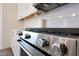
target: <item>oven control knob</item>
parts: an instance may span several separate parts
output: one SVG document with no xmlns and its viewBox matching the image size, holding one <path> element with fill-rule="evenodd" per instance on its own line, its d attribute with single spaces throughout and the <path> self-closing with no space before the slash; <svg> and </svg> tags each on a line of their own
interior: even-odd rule
<svg viewBox="0 0 79 59">
<path fill-rule="evenodd" d="M 18 36 L 22 36 L 23 34 L 23 32 L 19 31 L 17 33 Z"/>
<path fill-rule="evenodd" d="M 16 41 L 21 42 L 21 40 L 19 39 Z"/>
<path fill-rule="evenodd" d="M 25 34 L 25 39 L 30 39 L 32 37 L 28 34 Z"/>
<path fill-rule="evenodd" d="M 41 44 L 40 42 L 41 47 L 48 47 L 50 43 L 49 42 L 48 40 L 44 39 L 40 39 Z"/>
<path fill-rule="evenodd" d="M 55 56 L 59 56 L 60 55 L 61 56 L 65 55 L 68 51 L 68 50 L 65 44 L 63 43 L 62 43 L 57 42 L 53 44 L 52 47 L 52 51 L 54 52 L 52 52 Z"/>
</svg>

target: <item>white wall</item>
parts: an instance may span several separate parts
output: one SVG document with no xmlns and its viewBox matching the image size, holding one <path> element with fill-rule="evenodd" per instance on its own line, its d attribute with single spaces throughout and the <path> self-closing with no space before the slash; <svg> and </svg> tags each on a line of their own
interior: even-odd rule
<svg viewBox="0 0 79 59">
<path fill-rule="evenodd" d="M 39 18 L 35 20 L 35 17 L 34 19 L 26 20 L 26 22 L 24 24 L 24 28 L 27 28 L 25 27 L 30 28 L 42 28 L 46 25 L 44 25 L 45 21 L 43 19 L 39 19 Z"/>
<path fill-rule="evenodd" d="M 42 14 L 42 15 L 34 17 L 29 19 L 25 19 L 24 24 L 24 28 L 41 28 L 45 27 L 45 20 L 41 18 L 46 15 L 44 14 Z"/>
<path fill-rule="evenodd" d="M 61 7 L 53 10 L 47 13 L 48 14 L 44 17 L 47 21 L 48 19 L 47 26 L 47 27 L 51 28 L 50 27 L 54 28 L 52 27 L 57 28 L 61 28 L 59 27 L 64 28 L 79 28 L 79 4 L 76 4 L 72 3 L 74 4 L 69 4 Z M 75 16 L 71 15 L 74 13 L 77 15 Z M 61 18 L 61 16 L 62 16 L 62 17 Z"/>
<path fill-rule="evenodd" d="M 2 33 L 3 33 L 2 28 L 3 25 L 1 24 L 3 23 L 2 20 L 3 20 L 2 17 L 2 4 L 0 4 L 0 51 L 3 47 L 2 46 L 2 38 L 3 40 Z"/>
<path fill-rule="evenodd" d="M 48 27 L 48 28 L 79 28 L 79 3 L 77 4 L 77 3 L 75 4 L 74 2 L 73 4 L 70 4 L 57 8 L 56 9 L 52 10 L 49 12 L 43 15 L 44 16 L 36 17 L 36 18 L 32 18 L 33 20 L 36 20 L 36 21 L 34 21 L 35 25 L 33 25 L 32 23 L 34 22 L 31 22 L 31 20 L 29 20 L 30 22 L 29 23 L 32 24 L 32 25 L 29 25 L 30 26 L 36 27 L 36 24 L 38 24 L 39 21 L 37 21 L 37 19 L 44 19 L 47 20 L 47 24 L 46 27 Z M 29 24 L 27 23 L 28 21 L 27 21 L 27 18 L 25 22 L 25 28 Z M 74 13 L 77 15 L 75 17 L 71 15 Z M 62 16 L 62 17 L 61 16 Z M 37 21 L 37 22 L 36 21 Z"/>
<path fill-rule="evenodd" d="M 6 3 L 4 4 L 3 5 L 3 47 L 4 49 L 10 47 L 10 43 L 11 35 L 10 36 L 11 30 L 16 29 L 16 25 L 17 17 L 17 4 L 15 3 Z"/>
</svg>

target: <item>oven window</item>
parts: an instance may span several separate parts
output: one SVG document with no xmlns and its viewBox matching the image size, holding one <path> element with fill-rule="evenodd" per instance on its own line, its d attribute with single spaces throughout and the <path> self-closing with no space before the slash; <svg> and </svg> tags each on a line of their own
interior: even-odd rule
<svg viewBox="0 0 79 59">
<path fill-rule="evenodd" d="M 29 56 L 21 47 L 20 50 L 20 55 L 23 56 Z"/>
</svg>

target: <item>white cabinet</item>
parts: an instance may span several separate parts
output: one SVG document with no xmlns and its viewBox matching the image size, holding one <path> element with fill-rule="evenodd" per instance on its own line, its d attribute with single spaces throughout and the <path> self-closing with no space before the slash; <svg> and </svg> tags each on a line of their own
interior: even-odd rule
<svg viewBox="0 0 79 59">
<path fill-rule="evenodd" d="M 34 8 L 32 3 L 19 3 L 18 6 L 18 19 L 21 19 L 31 14 L 36 12 L 38 10 Z"/>
<path fill-rule="evenodd" d="M 22 4 L 18 4 L 18 19 L 22 18 Z"/>
<path fill-rule="evenodd" d="M 14 31 L 13 33 L 12 31 L 11 36 L 11 43 L 10 41 L 12 51 L 13 51 L 14 56 L 20 56 L 20 46 L 18 44 L 17 39 L 19 38 Z"/>
<path fill-rule="evenodd" d="M 2 29 L 4 29 L 2 27 L 2 25 L 3 27 L 2 22 L 3 24 L 2 19 L 3 21 L 2 16 L 3 18 L 2 11 L 2 4 L 0 4 L 0 50 L 4 49 L 3 48 L 2 43 L 3 45 L 3 40 L 2 36 L 3 38 L 2 33 L 3 33 Z"/>
</svg>

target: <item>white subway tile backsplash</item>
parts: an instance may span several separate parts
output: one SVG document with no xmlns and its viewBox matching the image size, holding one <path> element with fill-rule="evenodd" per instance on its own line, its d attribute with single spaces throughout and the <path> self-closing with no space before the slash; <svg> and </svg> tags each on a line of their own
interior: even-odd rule
<svg viewBox="0 0 79 59">
<path fill-rule="evenodd" d="M 72 4 L 65 5 L 63 6 L 50 11 L 44 15 L 40 17 L 34 19 L 36 20 L 41 18 L 47 20 L 47 21 L 46 25 L 47 23 L 46 27 L 51 28 L 79 28 L 79 3 L 70 3 Z M 36 23 L 38 23 L 37 21 Z M 35 25 L 36 25 L 36 24 L 35 23 Z M 32 25 L 31 24 L 31 26 L 32 26 Z"/>
</svg>

